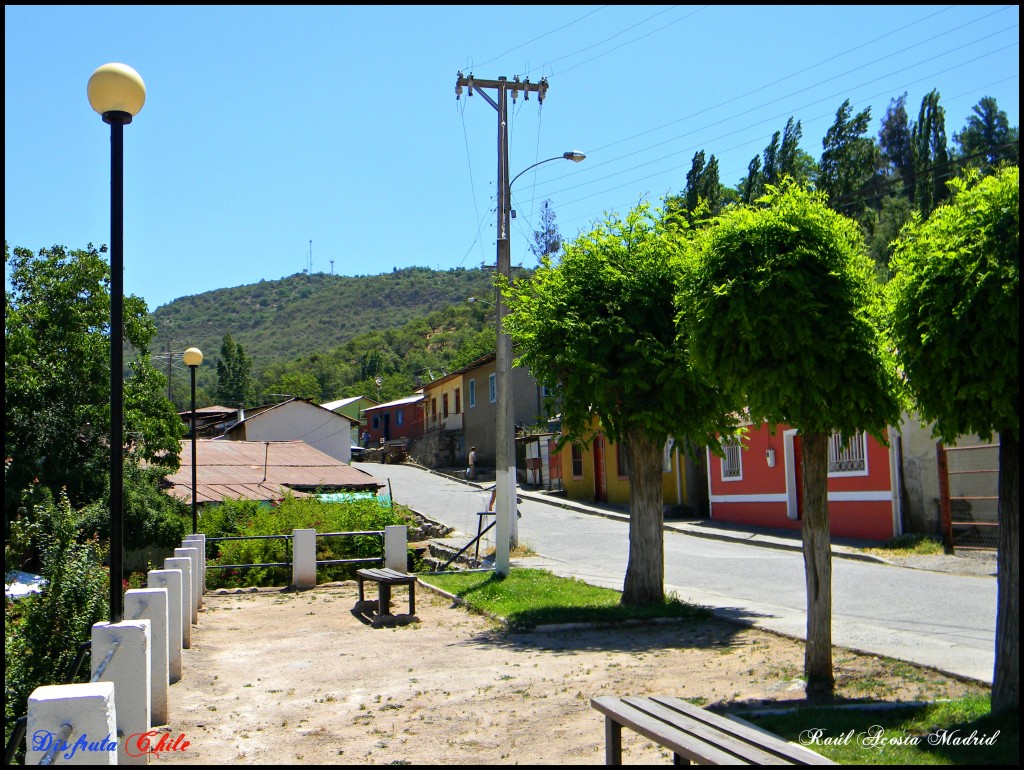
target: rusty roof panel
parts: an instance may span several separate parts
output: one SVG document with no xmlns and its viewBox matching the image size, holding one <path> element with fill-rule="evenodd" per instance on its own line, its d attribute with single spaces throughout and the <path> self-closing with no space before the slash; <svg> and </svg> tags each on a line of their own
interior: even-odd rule
<svg viewBox="0 0 1024 770">
<path fill-rule="evenodd" d="M 283 497 L 282 488 L 314 489 L 320 487 L 330 491 L 342 489 L 378 489 L 383 486 L 377 479 L 363 471 L 341 462 L 301 441 L 271 442 L 252 442 L 199 439 L 196 448 L 197 501 L 202 502 L 219 502 L 225 497 L 267 500 Z M 170 494 L 191 502 L 192 441 L 183 440 L 181 446 L 179 470 L 166 478 L 173 486 Z"/>
</svg>

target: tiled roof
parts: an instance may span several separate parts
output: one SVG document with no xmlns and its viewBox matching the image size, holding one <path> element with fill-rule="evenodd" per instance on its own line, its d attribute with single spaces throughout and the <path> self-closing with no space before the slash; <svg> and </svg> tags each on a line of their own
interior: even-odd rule
<svg viewBox="0 0 1024 770">
<path fill-rule="evenodd" d="M 197 502 L 219 502 L 226 497 L 262 500 L 281 499 L 287 489 L 313 491 L 320 488 L 326 491 L 351 490 L 377 490 L 383 485 L 375 478 L 361 470 L 341 462 L 301 441 L 230 441 L 214 439 L 199 439 L 197 443 Z M 172 485 L 168 493 L 190 503 L 191 497 L 192 448 L 190 440 L 182 440 L 179 470 L 166 478 Z"/>
</svg>

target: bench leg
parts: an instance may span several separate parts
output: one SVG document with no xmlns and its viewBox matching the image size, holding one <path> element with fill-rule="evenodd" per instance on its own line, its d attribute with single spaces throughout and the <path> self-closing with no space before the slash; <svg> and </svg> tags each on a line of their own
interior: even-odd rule
<svg viewBox="0 0 1024 770">
<path fill-rule="evenodd" d="M 611 717 L 606 716 L 605 723 L 606 758 L 605 765 L 621 765 L 621 742 L 622 726 L 614 721 Z"/>
<path fill-rule="evenodd" d="M 415 581 L 409 584 L 409 609 L 410 615 L 415 615 L 415 588 L 416 584 Z"/>
<path fill-rule="evenodd" d="M 361 604 L 364 600 L 364 588 L 363 579 L 361 576 L 357 576 L 359 601 Z"/>
<path fill-rule="evenodd" d="M 390 586 L 382 581 L 379 585 L 379 598 L 378 615 L 390 615 Z"/>
</svg>

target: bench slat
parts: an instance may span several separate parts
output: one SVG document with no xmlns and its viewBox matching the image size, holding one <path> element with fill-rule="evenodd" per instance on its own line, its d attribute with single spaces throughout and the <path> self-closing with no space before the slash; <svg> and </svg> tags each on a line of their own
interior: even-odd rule
<svg viewBox="0 0 1024 770">
<path fill-rule="evenodd" d="M 836 764 L 830 760 L 805 747 L 791 743 L 769 732 L 730 717 L 705 710 L 678 698 L 659 696 L 652 696 L 651 700 L 683 713 L 748 743 L 752 743 L 762 750 L 775 754 L 797 764 Z"/>
<path fill-rule="evenodd" d="M 592 699 L 591 704 L 609 718 L 687 759 L 712 764 L 748 764 L 745 761 L 697 737 L 685 734 L 676 727 L 638 709 L 623 703 L 621 699 L 604 696 Z"/>
<path fill-rule="evenodd" d="M 786 755 L 780 756 L 756 743 L 752 743 L 702 719 L 702 715 L 695 715 L 690 711 L 683 712 L 659 703 L 655 699 L 626 697 L 624 701 L 682 731 L 688 736 L 692 736 L 733 756 L 730 762 L 737 763 L 765 765 L 790 764 L 791 762 Z M 704 711 L 698 707 L 691 707 L 697 710 Z"/>
<path fill-rule="evenodd" d="M 650 697 L 625 697 L 601 696 L 591 700 L 591 705 L 606 716 L 606 738 L 624 726 L 670 750 L 679 758 L 710 764 L 836 764 L 830 760 L 803 747 L 792 744 L 777 736 L 736 719 L 713 713 L 677 698 L 660 696 Z M 612 747 L 608 746 L 607 763 L 621 763 L 621 746 Z M 613 730 L 608 725 L 613 722 L 620 727 Z"/>
</svg>

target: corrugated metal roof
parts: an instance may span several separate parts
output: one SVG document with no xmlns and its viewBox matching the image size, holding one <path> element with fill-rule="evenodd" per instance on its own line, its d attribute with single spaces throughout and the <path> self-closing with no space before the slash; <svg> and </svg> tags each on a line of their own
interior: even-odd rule
<svg viewBox="0 0 1024 770">
<path fill-rule="evenodd" d="M 367 407 L 362 410 L 363 413 L 380 409 L 419 402 L 424 399 L 423 393 L 413 396 L 388 402 L 386 403 L 371 407 Z"/>
<path fill-rule="evenodd" d="M 335 410 L 364 399 L 364 398 L 374 404 L 379 403 L 374 400 L 364 396 L 356 396 L 320 404 L 321 407 L 333 411 Z"/>
<path fill-rule="evenodd" d="M 301 441 L 263 442 L 231 441 L 212 439 L 199 439 L 196 452 L 197 500 L 201 502 L 219 501 L 226 497 L 264 500 L 281 498 L 285 488 L 330 491 L 360 489 L 377 489 L 384 486 L 370 474 L 339 461 Z M 172 485 L 169 494 L 191 502 L 192 449 L 190 440 L 182 440 L 179 470 L 166 478 Z"/>
</svg>

